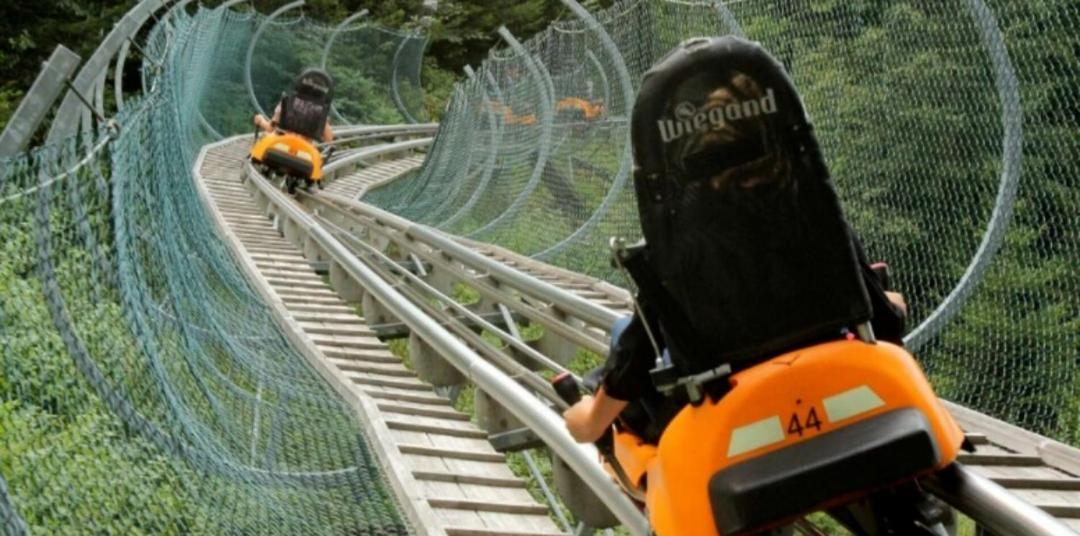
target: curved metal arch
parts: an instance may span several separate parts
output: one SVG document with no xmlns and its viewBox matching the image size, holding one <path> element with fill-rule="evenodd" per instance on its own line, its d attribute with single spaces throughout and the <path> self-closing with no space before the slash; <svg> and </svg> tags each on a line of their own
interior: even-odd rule
<svg viewBox="0 0 1080 536">
<path fill-rule="evenodd" d="M 143 0 L 125 14 L 100 44 L 93 54 L 83 65 L 61 103 L 51 124 L 46 140 L 46 144 L 51 144 L 76 133 L 81 115 L 80 111 L 84 106 L 76 92 L 88 95 L 102 72 L 107 69 L 112 58 L 129 36 L 135 35 L 154 11 L 167 5 L 170 0 Z"/>
<path fill-rule="evenodd" d="M 440 203 L 438 199 L 434 200 L 427 199 L 428 205 L 420 205 L 420 210 L 424 210 L 424 214 L 418 215 L 415 219 L 419 221 L 430 221 L 439 219 L 439 214 L 443 213 L 448 205 L 456 198 L 463 185 L 470 182 L 481 173 L 482 168 L 472 170 L 475 158 L 475 151 L 466 150 L 464 161 L 452 171 L 452 176 L 438 185 L 441 191 L 433 192 L 435 197 L 440 198 Z M 463 126 L 460 131 L 455 133 L 455 138 L 464 143 L 450 144 L 456 147 L 467 146 L 474 131 L 470 122 L 460 121 Z M 471 98 L 466 94 L 463 116 L 470 116 L 472 112 Z M 441 170 L 448 170 L 448 167 L 439 167 L 439 173 L 443 174 Z M 452 180 L 457 177 L 462 177 L 458 180 Z M 434 204 L 435 208 L 428 208 Z M 410 203 L 410 206 L 417 206 Z"/>
<path fill-rule="evenodd" d="M 434 168 L 444 174 L 449 167 L 445 160 L 453 157 L 453 144 L 459 134 L 461 121 L 450 122 L 436 134 L 433 148 L 427 159 L 432 161 Z M 394 208 L 395 211 L 408 212 L 410 208 L 415 210 L 417 201 L 431 180 L 431 173 L 423 173 L 407 185 L 408 190 L 401 193 L 398 203 Z M 454 94 L 449 103 L 447 115 L 453 115 L 460 110 L 467 110 L 469 105 L 467 96 L 459 83 L 453 87 Z"/>
<path fill-rule="evenodd" d="M 12 157 L 24 151 L 29 144 L 31 136 L 36 132 L 49 110 L 65 89 L 64 84 L 75 72 L 81 59 L 78 55 L 62 45 L 58 45 L 43 65 L 33 84 L 23 97 L 0 134 L 0 158 Z"/>
<path fill-rule="evenodd" d="M 201 106 L 196 105 L 196 111 L 200 124 L 208 133 L 216 139 L 222 139 L 224 136 L 214 127 L 210 124 L 201 110 Z M 215 32 L 211 39 L 212 39 L 211 49 L 215 49 L 218 47 L 220 40 L 220 32 Z M 226 8 L 236 2 L 227 2 L 220 7 Z M 224 20 L 224 14 L 218 18 L 220 25 L 220 21 Z M 200 105 L 202 101 L 200 100 Z"/>
<path fill-rule="evenodd" d="M 409 123 L 417 123 L 418 119 L 414 118 L 404 105 L 401 99 L 398 87 L 398 69 L 400 56 L 406 45 L 413 37 L 405 37 L 395 52 L 392 62 L 391 83 L 391 95 L 395 105 Z M 426 38 L 424 44 L 426 46 Z"/>
<path fill-rule="evenodd" d="M 354 21 L 364 17 L 369 14 L 369 9 L 361 9 L 361 10 L 347 17 L 333 29 L 324 46 L 320 63 L 320 68 L 326 69 L 326 65 L 330 51 L 339 34 L 350 24 Z M 351 124 L 351 122 L 338 112 L 335 105 L 331 102 L 331 112 L 336 120 L 344 124 Z M 244 0 L 235 0 L 239 2 Z"/>
<path fill-rule="evenodd" d="M 130 40 L 125 39 L 118 53 L 115 61 L 113 77 L 114 95 L 114 100 L 117 111 L 122 110 L 124 106 L 123 85 L 123 70 L 130 50 L 131 44 Z M 193 0 L 182 0 L 169 9 L 164 18 L 166 22 L 179 10 L 184 8 Z M 103 110 L 99 108 L 99 113 L 103 114 Z M 101 96 L 99 93 L 99 100 Z"/>
<path fill-rule="evenodd" d="M 539 184 L 551 149 L 550 141 L 553 119 L 551 96 L 547 94 L 548 85 L 533 57 L 505 26 L 498 28 L 499 34 L 522 58 L 541 91 L 541 109 L 542 117 L 540 118 L 541 132 L 537 159 L 529 181 L 507 209 L 486 224 L 465 236 L 472 238 L 483 233 L 518 212 Z"/>
<path fill-rule="evenodd" d="M 228 9 L 233 6 L 239 4 L 248 2 L 251 0 L 227 0 L 218 6 L 214 9 L 219 9 L 223 10 Z"/>
<path fill-rule="evenodd" d="M 437 228 L 448 229 L 468 213 L 486 190 L 487 185 L 494 173 L 496 156 L 502 140 L 503 121 L 500 116 L 496 115 L 489 105 L 487 111 L 489 118 L 489 123 L 493 128 L 496 135 L 490 147 L 489 156 L 490 162 L 484 173 L 479 184 L 465 204 L 454 214 Z M 489 69 L 484 69 L 485 79 L 491 88 L 497 102 L 503 102 L 503 95 L 494 77 Z"/>
<path fill-rule="evenodd" d="M 534 258 L 547 258 L 560 252 L 591 230 L 609 211 L 625 187 L 632 165 L 632 150 L 629 129 L 627 129 L 620 165 L 612 184 L 598 207 L 585 223 L 564 239 L 545 250 L 533 255 Z M 574 0 L 562 0 L 563 4 L 573 11 L 586 25 L 594 27 L 599 35 L 602 45 L 614 64 L 623 94 L 624 112 L 628 114 L 633 107 L 635 93 L 625 61 L 616 44 L 598 20 L 590 13 Z"/>
<path fill-rule="evenodd" d="M 124 106 L 123 89 L 123 71 L 130 48 L 130 42 L 125 40 L 118 53 L 114 69 L 114 99 L 116 104 L 117 110 L 122 110 Z"/>
<path fill-rule="evenodd" d="M 100 76 L 96 82 L 96 86 L 93 93 L 94 97 L 94 106 L 95 114 L 102 117 L 105 115 L 104 97 L 105 89 L 107 81 L 108 69 L 103 69 Z M 90 110 L 84 110 L 83 130 L 89 133 L 92 127 L 91 114 Z"/>
<path fill-rule="evenodd" d="M 86 344 L 76 331 L 60 286 L 53 258 L 53 247 L 50 224 L 52 189 L 46 186 L 52 179 L 48 173 L 40 173 L 38 199 L 35 214 L 35 239 L 39 254 L 41 274 L 47 307 L 54 326 L 60 333 L 65 347 L 73 359 L 76 369 L 83 375 L 110 413 L 142 437 L 164 451 L 185 459 L 198 466 L 219 474 L 243 480 L 273 485 L 299 484 L 334 487 L 343 485 L 343 476 L 357 470 L 356 466 L 325 471 L 299 472 L 282 472 L 260 469 L 246 465 L 239 465 L 197 448 L 164 431 L 154 422 L 140 412 L 122 393 L 111 384 L 91 356 Z M 116 245 L 119 259 L 130 259 L 126 253 L 129 222 L 118 216 Z M 115 186 L 118 190 L 111 200 L 113 209 L 120 215 L 124 214 L 123 191 L 128 182 L 120 179 Z M 121 284 L 121 298 L 129 309 L 137 310 L 128 285 Z M 121 260 L 118 267 L 122 282 L 124 273 L 136 268 L 129 262 Z M 146 345 L 153 345 L 147 338 L 140 337 L 140 351 L 154 350 Z M 142 331 L 145 327 L 139 320 L 140 315 L 134 315 L 135 329 Z"/>
<path fill-rule="evenodd" d="M 279 8 L 266 17 L 260 24 L 253 35 L 246 54 L 244 71 L 245 75 L 245 82 L 249 98 L 259 114 L 267 115 L 257 100 L 254 91 L 251 73 L 251 69 L 254 50 L 261 34 L 267 26 L 278 16 L 286 12 L 296 8 L 301 7 L 305 4 L 305 0 L 297 0 Z"/>
<path fill-rule="evenodd" d="M 727 6 L 720 0 L 713 0 L 713 5 L 721 19 L 721 20 L 728 28 L 731 34 L 740 37 L 745 37 L 745 34 L 737 19 Z"/>
<path fill-rule="evenodd" d="M 446 212 L 468 182 L 480 174 L 481 178 L 477 187 L 478 191 L 487 185 L 483 177 L 490 174 L 490 169 L 494 164 L 495 151 L 498 145 L 495 138 L 497 125 L 491 107 L 484 105 L 483 101 L 487 94 L 483 82 L 476 77 L 476 72 L 467 64 L 464 69 L 470 83 L 477 87 L 482 108 L 487 116 L 488 127 L 491 134 L 491 139 L 488 145 L 488 155 L 479 169 L 470 173 L 468 168 L 472 163 L 474 151 L 468 151 L 467 161 L 465 165 L 462 180 L 453 181 L 453 186 L 450 192 L 435 210 L 430 211 L 431 219 L 443 219 L 439 217 Z"/>
<path fill-rule="evenodd" d="M 604 106 L 607 106 L 611 99 L 611 93 L 610 82 L 599 61 L 595 54 L 590 50 L 586 50 L 586 56 L 587 58 L 597 71 L 600 76 L 603 87 L 604 101 Z"/>
<path fill-rule="evenodd" d="M 1010 222 L 1020 180 L 1022 167 L 1023 119 L 1018 79 L 1005 41 L 992 10 L 981 0 L 964 0 L 969 12 L 977 25 L 994 70 L 995 85 L 1001 104 L 1001 120 L 1003 129 L 1002 150 L 1002 171 L 994 208 L 978 249 L 957 284 L 938 307 L 903 340 L 911 350 L 916 350 L 941 331 L 945 324 L 954 317 L 985 276 L 991 262 L 999 250 Z"/>
</svg>

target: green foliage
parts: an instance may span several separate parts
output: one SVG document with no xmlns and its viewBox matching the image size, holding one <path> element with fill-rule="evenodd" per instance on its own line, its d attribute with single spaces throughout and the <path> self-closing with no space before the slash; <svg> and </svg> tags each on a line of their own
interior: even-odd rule
<svg viewBox="0 0 1080 536">
<path fill-rule="evenodd" d="M 39 72 L 42 62 L 46 60 L 58 44 L 63 44 L 78 54 L 85 60 L 98 45 L 99 41 L 111 27 L 135 2 L 131 0 L 59 0 L 51 2 L 0 2 L 0 65 L 4 66 L 4 80 L 0 82 L 0 129 L 5 124 L 21 98 Z"/>
<path fill-rule="evenodd" d="M 32 530 L 49 532 L 81 527 L 88 532 L 119 534 L 137 533 L 148 534 L 194 530 L 206 524 L 184 484 L 188 474 L 140 440 L 128 437 L 112 418 L 96 411 L 62 417 L 31 405 L 9 401 L 0 404 L 0 470 L 4 475 L 19 511 Z"/>
<path fill-rule="evenodd" d="M 463 283 L 458 282 L 453 285 L 452 291 L 450 296 L 454 301 L 467 306 L 480 302 L 481 297 L 480 293 L 472 287 Z"/>
<path fill-rule="evenodd" d="M 196 530 L 204 522 L 183 482 L 191 475 L 181 466 L 138 438 L 130 436 L 92 393 L 52 326 L 40 284 L 25 254 L 33 251 L 31 233 L 12 225 L 0 225 L 7 239 L 2 248 L 7 251 L 0 262 L 0 346 L 3 369 L 0 379 L 0 468 L 17 509 L 32 530 L 49 532 L 79 527 L 94 533 L 155 533 Z M 125 337 L 115 303 L 72 303 L 73 309 L 93 318 L 113 317 L 113 321 L 97 323 L 86 336 L 88 344 Z M 58 266 L 59 278 L 68 281 L 89 277 L 84 272 L 86 256 L 74 255 L 75 261 Z M 135 515 L 116 517 L 117 512 L 131 512 Z M 112 366 L 121 366 L 116 358 Z"/>
</svg>

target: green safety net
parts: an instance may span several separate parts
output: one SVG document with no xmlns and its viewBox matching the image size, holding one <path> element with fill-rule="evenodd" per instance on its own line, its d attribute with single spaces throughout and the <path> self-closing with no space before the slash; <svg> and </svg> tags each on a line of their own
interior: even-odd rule
<svg viewBox="0 0 1080 536">
<path fill-rule="evenodd" d="M 307 67 L 324 67 L 336 81 L 331 124 L 382 124 L 413 123 L 427 120 L 420 84 L 420 70 L 426 39 L 422 35 L 389 30 L 360 19 L 342 27 L 327 27 L 287 12 L 266 25 L 253 50 L 251 73 L 255 95 L 261 108 L 270 114 L 299 71 Z M 220 68 L 244 70 L 245 63 L 242 57 L 238 62 L 225 64 Z"/>
<path fill-rule="evenodd" d="M 178 9 L 160 17 L 142 44 L 144 94 L 126 99 L 111 125 L 100 125 L 78 137 L 51 144 L 0 163 L 0 534 L 43 533 L 81 534 L 188 533 L 239 534 L 406 534 L 411 532 L 355 411 L 287 340 L 261 295 L 247 282 L 200 199 L 191 175 L 200 149 L 223 134 L 249 133 L 253 106 L 247 98 L 244 64 L 248 47 L 262 16 L 199 8 L 192 14 Z M 258 45 L 253 58 L 253 85 L 263 97 L 281 90 L 288 71 L 269 73 L 265 67 L 279 61 L 290 68 L 319 61 L 319 46 L 270 51 Z M 364 121 L 363 108 L 350 108 L 349 94 L 362 79 L 389 95 L 388 70 L 353 73 L 348 65 L 331 64 L 340 73 L 341 107 Z M 274 27 L 273 39 L 325 43 L 335 28 L 294 20 Z M 382 52 L 400 45 L 402 36 L 381 30 L 365 43 Z M 416 46 L 397 56 L 402 64 L 420 65 Z M 363 45 L 342 39 L 328 57 L 335 62 L 342 48 Z M 416 69 L 403 67 L 401 78 L 415 83 Z M 387 122 L 389 113 L 371 117 Z"/>
<path fill-rule="evenodd" d="M 609 236 L 640 237 L 628 163 L 628 105 L 644 71 L 685 37 L 734 34 L 759 41 L 784 63 L 802 94 L 829 163 L 847 215 L 873 257 L 891 264 L 895 285 L 910 303 L 908 346 L 916 352 L 942 397 L 1071 444 L 1080 444 L 1080 238 L 1075 215 L 1080 208 L 1080 60 L 1080 5 L 1070 0 L 724 1 L 626 0 L 593 14 L 603 29 L 574 18 L 555 23 L 519 47 L 507 41 L 456 88 L 427 161 L 417 174 L 369 193 L 364 199 L 408 218 L 626 285 L 609 263 Z"/>
<path fill-rule="evenodd" d="M 1080 270 L 1080 242 L 1073 212 L 1080 206 L 1077 91 L 1080 9 L 1072 0 L 688 1 L 634 0 L 594 13 L 606 31 L 577 20 L 562 20 L 521 45 L 500 47 L 455 90 L 434 146 L 419 173 L 372 192 L 367 199 L 407 217 L 625 285 L 608 263 L 607 237 L 639 235 L 629 174 L 626 117 L 642 72 L 686 36 L 735 33 L 760 41 L 786 64 L 803 94 L 850 218 L 875 258 L 887 260 L 911 305 L 911 343 L 943 397 L 1072 444 L 1080 444 Z M 0 164 L 0 532 L 121 533 L 405 533 L 408 529 L 353 412 L 290 345 L 216 233 L 192 185 L 191 170 L 200 147 L 225 135 L 251 131 L 245 60 L 261 16 L 201 9 L 157 24 L 144 43 L 144 96 L 127 100 L 115 118 L 118 126 L 43 147 Z M 325 64 L 339 80 L 337 114 L 350 123 L 425 120 L 418 91 L 422 38 L 368 27 L 360 20 L 333 38 Z M 285 14 L 255 42 L 251 88 L 261 107 L 270 110 L 296 67 L 319 64 L 335 29 Z"/>
</svg>

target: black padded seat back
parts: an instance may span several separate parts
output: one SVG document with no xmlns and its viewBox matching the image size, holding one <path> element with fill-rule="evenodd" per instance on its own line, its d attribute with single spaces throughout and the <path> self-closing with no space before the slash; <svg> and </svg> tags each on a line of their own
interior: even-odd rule
<svg viewBox="0 0 1080 536">
<path fill-rule="evenodd" d="M 724 363 L 740 364 L 835 334 L 870 318 L 871 310 L 849 231 L 801 101 L 783 67 L 757 44 L 731 37 L 687 41 L 646 73 L 632 117 L 636 194 L 649 263 L 672 303 L 660 307 L 661 326 L 674 358 L 695 372 Z"/>
<path fill-rule="evenodd" d="M 293 86 L 285 95 L 281 102 L 281 113 L 279 127 L 312 139 L 322 140 L 324 126 L 328 117 L 333 96 L 333 80 L 325 71 L 318 69 L 307 69 L 298 77 Z"/>
</svg>

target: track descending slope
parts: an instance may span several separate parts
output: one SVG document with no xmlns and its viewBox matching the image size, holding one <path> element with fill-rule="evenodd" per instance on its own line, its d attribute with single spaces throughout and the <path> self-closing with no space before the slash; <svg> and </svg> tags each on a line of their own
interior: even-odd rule
<svg viewBox="0 0 1080 536">
<path fill-rule="evenodd" d="M 303 252 L 282 235 L 265 201 L 240 181 L 251 139 L 244 137 L 206 146 L 193 173 L 206 202 L 253 285 L 264 293 L 306 354 L 317 360 L 356 408 L 382 458 L 386 471 L 418 528 L 425 534 L 456 536 L 516 535 L 527 536 L 553 536 L 559 533 L 548 516 L 548 507 L 536 503 L 526 490 L 524 481 L 514 476 L 506 466 L 504 455 L 496 452 L 487 441 L 487 434 L 469 422 L 469 416 L 455 410 L 446 398 L 437 395 L 430 386 L 419 381 L 379 339 L 363 319 L 318 276 Z M 406 166 L 415 158 L 406 156 L 400 166 Z M 374 174 L 386 169 L 373 167 Z"/>
<path fill-rule="evenodd" d="M 420 167 L 424 158 L 420 155 L 389 160 L 358 169 L 342 177 L 332 180 L 326 188 L 328 193 L 352 199 L 357 199 L 361 197 L 369 190 L 399 178 L 403 175 Z"/>
</svg>

